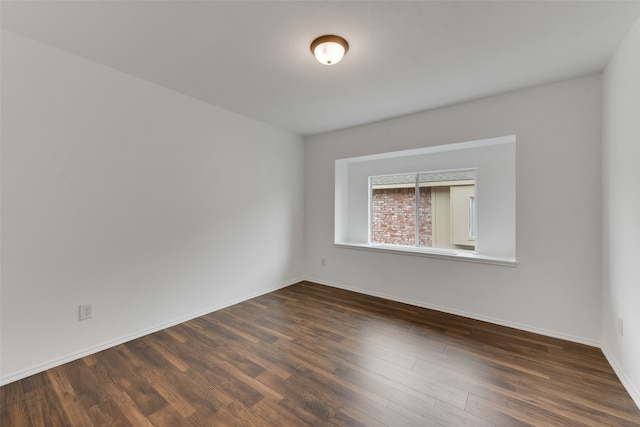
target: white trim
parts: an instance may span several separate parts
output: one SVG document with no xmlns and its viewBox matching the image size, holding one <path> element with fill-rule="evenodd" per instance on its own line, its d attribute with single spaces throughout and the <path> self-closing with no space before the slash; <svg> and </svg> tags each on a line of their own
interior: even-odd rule
<svg viewBox="0 0 640 427">
<path fill-rule="evenodd" d="M 561 333 L 538 328 L 513 322 L 509 322 L 504 320 L 457 310 L 446 307 L 428 304 L 418 301 L 410 299 L 402 298 L 386 294 L 334 283 L 312 278 L 307 278 L 306 281 L 367 295 L 412 305 L 418 307 L 430 309 L 445 313 L 452 314 L 472 319 L 521 330 L 563 340 L 600 348 L 600 344 L 595 341 Z"/>
<path fill-rule="evenodd" d="M 301 278 L 297 278 L 269 288 L 241 297 L 226 302 L 204 310 L 181 317 L 129 335 L 74 353 L 53 360 L 27 369 L 4 376 L 0 377 L 0 386 L 2 386 L 61 365 L 107 349 L 162 330 L 211 313 L 259 296 L 287 287 L 305 280 Z"/>
<path fill-rule="evenodd" d="M 624 371 L 608 349 L 603 345 L 601 349 L 605 357 L 613 369 L 619 379 L 627 391 L 634 402 L 640 410 L 640 391 L 626 375 Z"/>
<path fill-rule="evenodd" d="M 432 305 L 409 299 L 401 298 L 382 293 L 368 291 L 358 288 L 307 277 L 291 280 L 246 296 L 238 298 L 202 311 L 185 316 L 130 335 L 95 346 L 80 352 L 71 354 L 0 378 L 0 386 L 2 386 L 61 365 L 150 334 L 214 312 L 244 301 L 284 288 L 303 281 L 308 281 L 336 288 L 404 303 L 419 307 L 425 308 L 504 326 L 600 348 L 608 362 L 633 400 L 640 410 L 640 392 L 627 377 L 611 353 L 604 347 L 600 347 L 599 343 L 570 335 L 550 331 L 521 324 L 451 309 L 446 307 Z"/>
<path fill-rule="evenodd" d="M 409 255 L 452 260 L 514 267 L 518 265 L 518 261 L 514 259 L 491 257 L 483 255 L 473 251 L 458 249 L 454 249 L 392 245 L 357 243 L 350 243 L 342 242 L 340 243 L 334 243 L 334 247 L 340 248 L 364 250 L 397 254 L 404 255 Z"/>
</svg>

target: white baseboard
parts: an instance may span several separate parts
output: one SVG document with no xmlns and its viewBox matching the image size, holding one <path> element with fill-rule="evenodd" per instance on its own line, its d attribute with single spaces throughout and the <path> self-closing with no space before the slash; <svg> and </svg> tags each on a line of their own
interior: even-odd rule
<svg viewBox="0 0 640 427">
<path fill-rule="evenodd" d="M 525 325 L 484 316 L 452 309 L 445 307 L 427 304 L 422 302 L 377 292 L 373 292 L 353 287 L 312 278 L 306 278 L 307 281 L 363 294 L 382 298 L 415 306 L 434 310 L 473 319 L 513 328 L 555 338 L 600 348 L 608 362 L 635 403 L 640 410 L 640 391 L 626 375 L 624 371 L 608 349 L 595 341 L 561 333 L 542 329 Z"/>
<path fill-rule="evenodd" d="M 611 352 L 605 347 L 607 346 L 602 346 L 601 349 L 605 357 L 611 366 L 623 385 L 626 389 L 638 408 L 640 409 L 640 390 L 631 382 L 622 369 L 617 361 L 613 356 Z"/>
<path fill-rule="evenodd" d="M 27 377 L 104 350 L 150 334 L 185 322 L 193 319 L 225 308 L 233 305 L 277 290 L 297 283 L 305 279 L 298 278 L 248 295 L 225 302 L 204 310 L 184 316 L 126 336 L 106 342 L 102 344 L 88 348 L 82 351 L 73 353 L 39 365 L 17 372 L 0 377 L 0 386 L 2 386 Z"/>
<path fill-rule="evenodd" d="M 456 315 L 540 334 L 596 347 L 601 347 L 598 343 L 577 337 L 501 320 L 433 305 L 423 303 L 419 301 L 397 297 L 383 293 L 373 292 L 362 289 L 312 278 L 298 278 L 215 306 L 202 311 L 196 312 L 105 343 L 17 372 L 0 377 L 0 386 L 7 384 L 101 351 L 179 324 L 253 298 L 260 296 L 305 280 L 319 284 L 377 297 Z M 607 349 L 602 347 L 603 353 L 636 404 L 640 409 L 640 392 L 627 377 L 615 359 Z"/>
<path fill-rule="evenodd" d="M 334 283 L 312 278 L 306 278 L 307 281 L 363 294 L 382 298 L 415 306 L 425 308 L 456 315 L 472 319 L 517 329 L 581 344 L 600 348 L 600 343 L 592 340 L 538 328 L 527 325 L 516 323 L 481 315 L 474 313 L 470 313 L 441 306 L 429 304 L 420 301 L 398 297 L 384 293 L 374 292 L 341 284 Z"/>
</svg>

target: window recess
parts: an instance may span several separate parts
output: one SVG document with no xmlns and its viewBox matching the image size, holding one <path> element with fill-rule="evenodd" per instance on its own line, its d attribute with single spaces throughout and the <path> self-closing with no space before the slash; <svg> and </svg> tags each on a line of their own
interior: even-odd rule
<svg viewBox="0 0 640 427">
<path fill-rule="evenodd" d="M 432 146 L 416 149 L 339 159 L 335 163 L 335 215 L 334 244 L 341 247 L 370 250 L 516 266 L 516 228 L 515 224 L 516 182 L 516 138 L 512 135 L 481 140 Z"/>
</svg>

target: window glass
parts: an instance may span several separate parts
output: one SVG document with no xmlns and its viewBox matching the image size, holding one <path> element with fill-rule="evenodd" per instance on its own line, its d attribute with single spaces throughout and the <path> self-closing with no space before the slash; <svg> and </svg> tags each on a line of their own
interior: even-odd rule
<svg viewBox="0 0 640 427">
<path fill-rule="evenodd" d="M 370 244 L 466 249 L 473 250 L 475 246 L 475 174 L 475 170 L 455 170 L 406 174 L 370 176 Z"/>
</svg>

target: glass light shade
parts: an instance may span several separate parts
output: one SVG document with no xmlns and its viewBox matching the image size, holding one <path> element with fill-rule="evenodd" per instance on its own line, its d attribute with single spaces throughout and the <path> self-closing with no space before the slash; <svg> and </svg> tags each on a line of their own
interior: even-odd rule
<svg viewBox="0 0 640 427">
<path fill-rule="evenodd" d="M 325 42 L 317 46 L 314 51 L 314 55 L 319 62 L 326 65 L 333 65 L 339 62 L 343 58 L 345 51 L 343 46 L 335 42 Z"/>
<path fill-rule="evenodd" d="M 328 35 L 317 38 L 311 45 L 311 50 L 318 61 L 325 65 L 333 65 L 341 61 L 348 49 L 348 43 L 342 38 L 338 36 Z"/>
</svg>

